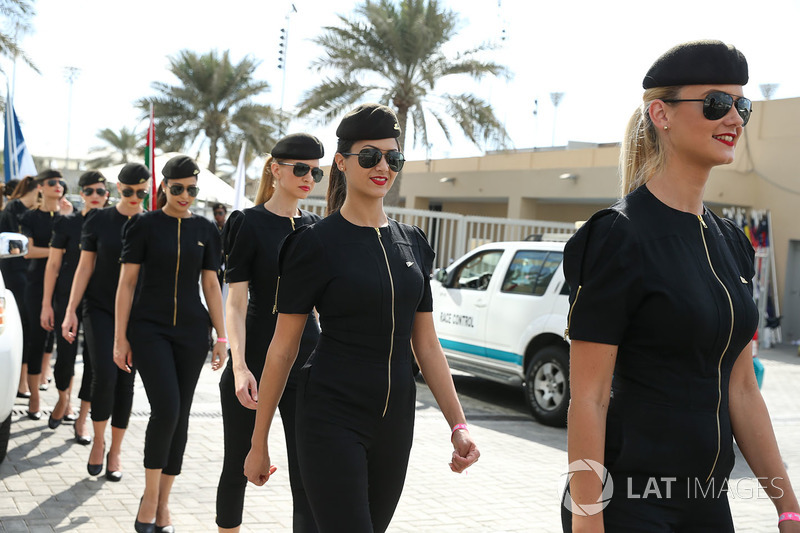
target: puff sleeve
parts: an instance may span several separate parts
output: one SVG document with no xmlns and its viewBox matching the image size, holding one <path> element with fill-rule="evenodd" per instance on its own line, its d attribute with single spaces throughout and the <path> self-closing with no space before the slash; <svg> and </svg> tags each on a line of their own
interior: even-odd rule
<svg viewBox="0 0 800 533">
<path fill-rule="evenodd" d="M 310 226 L 302 226 L 287 236 L 282 243 L 279 254 L 279 268 L 278 287 L 276 293 L 277 312 L 288 314 L 308 314 L 315 306 L 319 300 L 326 284 L 328 269 L 326 263 L 324 250 L 317 234 Z"/>
<path fill-rule="evenodd" d="M 751 242 L 747 237 L 741 228 L 732 221 L 728 219 L 723 219 L 723 223 L 727 226 L 728 231 L 733 234 L 732 251 L 742 276 L 749 280 L 753 280 L 755 276 L 755 251 Z M 747 288 L 751 296 L 753 295 L 753 283 L 747 283 Z"/>
<path fill-rule="evenodd" d="M 98 214 L 100 210 L 95 209 L 89 211 L 87 214 L 82 227 L 80 246 L 82 250 L 93 252 L 97 252 L 97 246 L 98 234 L 97 230 L 98 218 Z"/>
<path fill-rule="evenodd" d="M 225 281 L 229 283 L 248 281 L 252 280 L 252 269 L 256 248 L 253 244 L 256 239 L 250 222 L 249 224 L 248 217 L 241 211 L 232 211 L 223 230 L 223 236 L 226 259 Z"/>
<path fill-rule="evenodd" d="M 642 267 L 635 233 L 629 220 L 621 213 L 611 210 L 603 210 L 594 215 L 565 245 L 564 268 L 566 280 L 570 287 L 570 306 L 566 333 L 570 339 L 617 345 L 621 344 L 628 325 L 642 298 Z"/>
<path fill-rule="evenodd" d="M 62 249 L 66 249 L 69 237 L 66 231 L 67 221 L 67 217 L 58 217 L 54 222 L 49 246 L 53 248 Z"/>
<path fill-rule="evenodd" d="M 429 243 L 424 231 L 415 225 L 414 230 L 416 243 L 421 255 L 421 261 L 424 284 L 422 297 L 417 308 L 417 312 L 433 312 L 433 301 L 430 283 L 430 277 L 433 270 L 433 265 L 435 257 L 435 253 Z"/>
<path fill-rule="evenodd" d="M 122 231 L 122 249 L 120 259 L 120 263 L 130 263 L 141 264 L 145 262 L 147 250 L 147 237 L 145 225 L 146 217 L 140 216 L 135 216 L 125 222 Z"/>
<path fill-rule="evenodd" d="M 200 219 L 203 223 L 206 229 L 206 234 L 202 267 L 203 270 L 210 270 L 216 272 L 219 270 L 221 261 L 221 239 L 220 234 L 213 222 L 201 217 Z"/>
</svg>

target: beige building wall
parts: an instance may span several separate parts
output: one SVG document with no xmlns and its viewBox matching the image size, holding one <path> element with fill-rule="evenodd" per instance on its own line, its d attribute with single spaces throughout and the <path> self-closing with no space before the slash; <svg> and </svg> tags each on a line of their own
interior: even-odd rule
<svg viewBox="0 0 800 533">
<path fill-rule="evenodd" d="M 465 214 L 571 222 L 585 219 L 598 209 L 611 204 L 618 198 L 618 180 L 617 163 L 620 149 L 616 144 L 588 148 L 536 150 L 507 153 L 491 153 L 481 157 L 426 161 L 408 161 L 404 168 L 400 192 L 408 207 L 424 209 L 440 205 L 443 211 Z M 729 206 L 771 210 L 779 296 L 783 300 L 789 240 L 800 239 L 800 150 L 800 98 L 755 102 L 752 118 L 738 144 L 736 162 L 713 170 L 705 192 L 705 202 L 718 213 Z M 572 178 L 561 179 L 562 174 Z"/>
</svg>

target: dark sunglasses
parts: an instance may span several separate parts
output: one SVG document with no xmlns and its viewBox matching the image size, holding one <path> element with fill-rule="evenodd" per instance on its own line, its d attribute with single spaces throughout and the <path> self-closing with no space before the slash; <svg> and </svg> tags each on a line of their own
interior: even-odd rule
<svg viewBox="0 0 800 533">
<path fill-rule="evenodd" d="M 216 216 L 219 215 L 221 216 L 227 214 L 225 213 L 227 212 L 219 210 L 221 211 L 214 211 L 214 215 Z"/>
<path fill-rule="evenodd" d="M 320 182 L 324 176 L 324 173 L 322 169 L 318 167 L 312 167 L 305 163 L 294 163 L 278 162 L 279 165 L 290 166 L 294 166 L 293 173 L 296 177 L 302 177 L 308 174 L 309 170 L 313 179 L 316 183 Z"/>
<path fill-rule="evenodd" d="M 121 194 L 125 197 L 131 197 L 135 194 L 139 199 L 143 199 L 148 195 L 148 191 L 143 189 L 135 190 L 131 188 L 123 188 Z"/>
<path fill-rule="evenodd" d="M 403 153 L 395 150 L 387 151 L 385 154 L 380 150 L 376 148 L 364 148 L 358 153 L 341 153 L 345 156 L 358 156 L 358 162 L 361 167 L 369 169 L 375 167 L 385 155 L 387 164 L 392 171 L 399 172 L 403 167 L 405 160 Z"/>
<path fill-rule="evenodd" d="M 169 185 L 168 188 L 169 192 L 174 196 L 177 196 L 183 194 L 184 190 L 192 197 L 196 197 L 198 195 L 200 188 L 195 185 L 185 186 L 181 184 L 175 184 L 173 185 Z"/>
<path fill-rule="evenodd" d="M 90 196 L 94 194 L 96 194 L 99 196 L 103 196 L 108 192 L 107 189 L 103 188 L 95 188 L 87 187 L 82 189 L 82 193 L 86 196 Z"/>
<path fill-rule="evenodd" d="M 747 124 L 752 112 L 752 103 L 749 99 L 742 97 L 734 99 L 734 97 L 726 93 L 719 91 L 709 93 L 704 99 L 666 99 L 662 101 L 670 103 L 677 102 L 703 102 L 703 113 L 704 117 L 710 120 L 718 120 L 727 115 L 731 108 L 735 105 L 737 112 L 743 121 L 742 127 Z"/>
<path fill-rule="evenodd" d="M 57 185 L 61 186 L 63 189 L 66 185 L 66 181 L 54 179 L 50 179 L 45 182 L 47 186 L 53 187 Z"/>
</svg>

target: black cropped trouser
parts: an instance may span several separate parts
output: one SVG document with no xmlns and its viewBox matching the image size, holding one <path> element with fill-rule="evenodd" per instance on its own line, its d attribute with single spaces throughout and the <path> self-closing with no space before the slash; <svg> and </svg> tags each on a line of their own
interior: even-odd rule
<svg viewBox="0 0 800 533">
<path fill-rule="evenodd" d="M 135 319 L 128 327 L 128 337 L 133 354 L 133 360 L 140 374 L 151 408 L 151 412 L 145 436 L 144 465 L 145 469 L 161 469 L 166 475 L 178 475 L 181 471 L 183 456 L 187 440 L 190 409 L 198 380 L 209 350 L 209 327 L 205 324 L 173 327 Z"/>
<path fill-rule="evenodd" d="M 92 404 L 91 419 L 95 422 L 101 422 L 110 419 L 113 428 L 127 429 L 132 407 L 135 376 L 135 364 L 130 374 L 118 368 L 113 360 L 114 315 L 106 311 L 92 306 L 87 301 L 83 305 L 84 329 L 85 337 L 88 342 L 92 368 L 91 395 Z"/>
<path fill-rule="evenodd" d="M 74 369 L 78 348 L 77 338 L 73 343 L 69 343 L 60 333 L 69 297 L 68 294 L 56 294 L 54 304 L 55 333 L 57 348 L 57 356 L 53 373 L 56 386 L 59 391 L 64 391 L 68 389 L 74 375 Z M 91 387 L 92 375 L 89 352 L 85 333 L 84 332 L 83 351 L 83 362 L 84 366 L 81 384 L 78 396 L 82 401 L 91 401 Z M 83 310 L 82 305 L 78 307 L 77 314 L 79 321 L 79 327 L 82 320 Z"/>
<path fill-rule="evenodd" d="M 24 289 L 25 309 L 27 313 L 27 324 L 23 324 L 27 329 L 24 333 L 24 354 L 23 359 L 28 365 L 28 375 L 39 375 L 42 371 L 42 362 L 48 335 L 48 331 L 41 327 L 41 317 L 43 290 L 41 283 L 35 282 L 29 282 Z"/>
<path fill-rule="evenodd" d="M 241 525 L 247 479 L 243 473 L 243 465 L 251 445 L 251 438 L 255 422 L 256 411 L 243 407 L 235 395 L 235 381 L 230 358 L 220 381 L 220 395 L 223 417 L 224 441 L 224 457 L 223 468 L 218 485 L 216 505 L 217 514 L 215 523 L 222 528 L 234 528 Z M 296 396 L 297 389 L 294 380 L 289 380 L 279 404 L 279 408 L 286 441 L 288 460 L 288 471 L 293 499 L 293 533 L 316 533 L 317 529 L 301 479 L 297 456 L 295 430 Z M 260 372 L 253 376 L 260 381 Z"/>
</svg>

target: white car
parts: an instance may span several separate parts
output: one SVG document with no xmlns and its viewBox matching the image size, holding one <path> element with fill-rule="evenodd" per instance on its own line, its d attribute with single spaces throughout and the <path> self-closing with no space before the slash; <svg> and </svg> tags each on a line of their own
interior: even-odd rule
<svg viewBox="0 0 800 533">
<path fill-rule="evenodd" d="M 10 434 L 11 414 L 18 389 L 22 358 L 23 340 L 22 327 L 18 308 L 13 294 L 6 287 L 0 275 L 0 463 L 5 459 Z M 22 257 L 27 251 L 28 238 L 20 234 L 10 233 L 1 233 L 0 238 L 0 258 Z"/>
<path fill-rule="evenodd" d="M 569 345 L 563 336 L 567 323 L 569 289 L 566 285 L 562 267 L 564 243 L 523 241 L 485 244 L 473 250 L 446 268 L 435 273 L 431 282 L 434 305 L 434 317 L 437 333 L 451 368 L 499 382 L 524 386 L 526 401 L 534 417 L 543 424 L 565 427 L 569 398 Z"/>
</svg>

